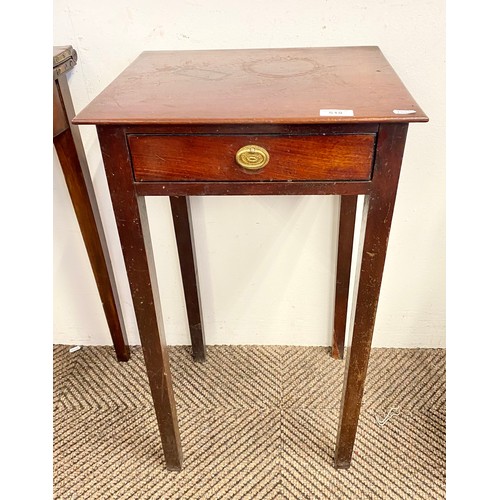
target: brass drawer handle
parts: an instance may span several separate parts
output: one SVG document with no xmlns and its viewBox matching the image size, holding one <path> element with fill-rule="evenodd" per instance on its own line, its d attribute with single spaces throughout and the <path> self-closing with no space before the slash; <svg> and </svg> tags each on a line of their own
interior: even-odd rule
<svg viewBox="0 0 500 500">
<path fill-rule="evenodd" d="M 236 162 L 242 167 L 247 170 L 257 170 L 261 169 L 266 166 L 270 159 L 270 156 L 266 149 L 256 145 L 248 145 L 239 149 L 236 154 Z"/>
</svg>

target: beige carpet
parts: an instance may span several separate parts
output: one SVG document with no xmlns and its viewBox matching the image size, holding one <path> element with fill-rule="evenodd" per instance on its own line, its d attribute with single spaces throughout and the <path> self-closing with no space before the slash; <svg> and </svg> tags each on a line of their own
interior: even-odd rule
<svg viewBox="0 0 500 500">
<path fill-rule="evenodd" d="M 172 347 L 170 351 L 184 458 L 182 472 L 169 472 L 164 468 L 160 442 L 140 348 L 133 348 L 131 362 L 118 364 L 110 347 L 85 347 L 71 355 L 67 346 L 54 346 L 54 498 L 69 499 L 445 499 L 445 351 L 438 349 L 373 349 L 352 464 L 349 470 L 335 470 L 332 463 L 344 364 L 331 358 L 326 348 L 294 347 L 221 346 L 208 348 L 208 361 L 204 364 L 193 364 L 188 347 Z M 399 407 L 400 412 L 381 427 L 375 420 L 386 416 L 391 407 Z"/>
</svg>

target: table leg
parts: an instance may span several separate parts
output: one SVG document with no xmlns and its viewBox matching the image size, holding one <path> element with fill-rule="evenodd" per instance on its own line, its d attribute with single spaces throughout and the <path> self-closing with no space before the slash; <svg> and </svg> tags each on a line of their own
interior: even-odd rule
<svg viewBox="0 0 500 500">
<path fill-rule="evenodd" d="M 154 405 L 167 468 L 173 470 L 179 470 L 182 465 L 182 451 L 168 354 L 164 335 L 161 329 L 163 325 L 150 236 L 145 203 L 145 198 L 136 196 L 133 178 L 128 156 L 126 135 L 122 129 L 109 126 L 97 126 L 111 197 L 119 234 L 141 341 L 147 373 Z"/>
<path fill-rule="evenodd" d="M 348 468 L 351 460 L 361 406 L 371 347 L 372 339 L 386 253 L 407 129 L 408 124 L 382 124 L 379 130 L 376 161 L 374 167 L 370 193 L 366 195 L 363 213 L 362 233 L 364 237 L 357 286 L 355 316 L 352 343 L 347 349 L 347 354 L 339 423 L 336 443 L 334 463 L 336 468 Z"/>
<path fill-rule="evenodd" d="M 130 350 L 128 345 L 120 303 L 107 246 L 94 192 L 86 162 L 74 141 L 81 141 L 79 137 L 74 135 L 75 131 L 70 129 L 69 124 L 67 129 L 53 137 L 53 141 L 65 179 L 96 282 L 118 361 L 128 361 L 130 357 Z M 60 99 L 59 95 L 55 92 L 54 99 Z M 62 99 L 57 106 L 64 112 L 61 105 Z"/>
<path fill-rule="evenodd" d="M 192 346 L 193 357 L 195 361 L 205 361 L 206 356 L 202 318 L 197 275 L 196 258 L 193 239 L 189 198 L 182 196 L 179 197 L 171 196 L 170 201 L 175 232 L 182 278 L 189 326 Z"/>
<path fill-rule="evenodd" d="M 357 196 L 341 196 L 340 205 L 339 225 L 336 282 L 334 321 L 332 348 L 332 356 L 336 359 L 343 359 L 348 302 L 354 232 L 357 198 Z"/>
</svg>

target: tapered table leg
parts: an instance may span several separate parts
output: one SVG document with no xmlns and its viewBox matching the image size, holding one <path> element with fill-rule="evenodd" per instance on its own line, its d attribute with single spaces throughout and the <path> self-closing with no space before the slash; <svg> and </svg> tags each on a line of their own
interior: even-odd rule
<svg viewBox="0 0 500 500">
<path fill-rule="evenodd" d="M 357 285 L 356 304 L 352 343 L 347 349 L 347 354 L 340 414 L 340 420 L 337 435 L 334 463 L 336 468 L 346 468 L 350 466 L 361 406 L 370 353 L 376 314 L 397 188 L 408 124 L 382 124 L 378 136 L 376 162 L 374 166 L 372 188 L 369 194 L 365 196 L 365 203 L 363 213 L 362 233 L 364 237 Z"/>
<path fill-rule="evenodd" d="M 74 115 L 73 108 L 65 73 L 53 83 L 54 113 L 54 132 L 53 141 L 64 176 L 90 262 L 117 357 L 118 361 L 126 361 L 130 359 L 130 354 L 122 312 L 108 249 L 93 187 L 80 135 L 76 127 L 71 127 L 69 122 Z"/>
<path fill-rule="evenodd" d="M 206 356 L 200 299 L 199 294 L 195 252 L 194 248 L 189 200 L 188 198 L 183 196 L 177 197 L 171 196 L 170 201 L 182 278 L 189 326 L 192 346 L 193 357 L 195 361 L 205 361 Z"/>
<path fill-rule="evenodd" d="M 332 348 L 332 356 L 336 359 L 343 359 L 344 355 L 345 334 L 346 326 L 352 254 L 357 198 L 357 196 L 341 196 L 340 206 L 337 261 L 335 302 L 333 335 Z"/>
<path fill-rule="evenodd" d="M 150 236 L 144 197 L 138 197 L 135 191 L 131 168 L 129 162 L 126 137 L 123 129 L 109 126 L 98 126 L 98 132 L 105 168 L 131 291 L 143 353 L 161 438 L 167 468 L 178 471 L 182 465 L 182 451 L 168 354 L 164 335 L 161 329 L 163 325 Z"/>
</svg>

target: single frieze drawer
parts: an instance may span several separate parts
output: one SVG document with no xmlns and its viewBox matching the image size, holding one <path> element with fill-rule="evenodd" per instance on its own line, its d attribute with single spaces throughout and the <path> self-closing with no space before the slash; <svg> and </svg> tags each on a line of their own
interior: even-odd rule
<svg viewBox="0 0 500 500">
<path fill-rule="evenodd" d="M 300 136 L 244 135 L 129 135 L 128 140 L 133 169 L 136 181 L 315 181 L 323 181 L 370 180 L 374 154 L 375 134 L 347 134 Z"/>
</svg>

